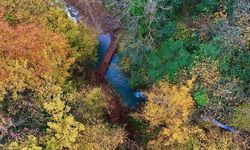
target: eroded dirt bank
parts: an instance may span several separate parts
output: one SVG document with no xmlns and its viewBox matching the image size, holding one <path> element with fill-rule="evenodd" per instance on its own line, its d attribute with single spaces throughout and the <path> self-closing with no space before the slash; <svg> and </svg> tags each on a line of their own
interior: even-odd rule
<svg viewBox="0 0 250 150">
<path fill-rule="evenodd" d="M 107 53 L 104 57 L 104 61 L 99 68 L 100 69 L 96 72 L 100 74 L 101 74 L 102 77 L 97 78 L 99 81 L 103 79 L 106 70 L 107 70 L 109 62 L 110 62 L 112 57 L 115 52 L 116 47 L 118 41 L 116 37 L 118 28 L 119 26 L 117 22 L 113 20 L 105 9 L 101 1 L 99 0 L 90 1 L 84 0 L 65 0 L 66 3 L 73 6 L 79 11 L 80 15 L 80 23 L 86 24 L 88 26 L 92 27 L 97 30 L 98 34 L 103 34 L 110 33 L 112 37 L 111 45 Z M 129 108 L 121 104 L 119 97 L 116 95 L 114 90 L 105 82 L 97 82 L 105 93 L 107 94 L 109 98 L 108 100 L 109 102 L 107 110 L 107 114 L 111 121 L 113 122 L 122 123 L 126 122 L 127 116 L 129 112 Z M 95 75 L 91 77 L 96 77 Z"/>
<path fill-rule="evenodd" d="M 85 23 L 90 26 L 96 28 L 99 33 L 100 34 L 110 32 L 108 33 L 112 32 L 118 28 L 118 23 L 111 18 L 111 17 L 105 9 L 101 1 L 99 0 L 65 0 L 66 3 L 74 6 L 78 9 L 81 15 L 81 19 L 83 23 Z"/>
</svg>

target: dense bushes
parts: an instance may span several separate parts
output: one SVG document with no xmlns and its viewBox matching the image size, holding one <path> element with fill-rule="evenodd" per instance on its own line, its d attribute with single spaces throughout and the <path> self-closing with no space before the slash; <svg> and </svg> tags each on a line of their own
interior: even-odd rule
<svg viewBox="0 0 250 150">
<path fill-rule="evenodd" d="M 247 145 L 240 141 L 242 134 L 236 136 L 228 132 L 222 131 L 201 119 L 205 116 L 215 118 L 242 131 L 249 132 L 249 78 L 250 74 L 249 29 L 248 1 L 204 0 L 138 0 L 120 1 L 106 0 L 105 5 L 111 7 L 116 18 L 120 20 L 123 28 L 123 40 L 121 41 L 119 53 L 122 59 L 120 64 L 129 77 L 130 83 L 133 87 L 145 89 L 147 100 L 141 110 L 128 119 L 126 126 L 130 132 L 127 140 L 123 127 L 108 122 L 104 111 L 108 105 L 107 100 L 111 98 L 100 88 L 88 84 L 84 78 L 86 66 L 96 62 L 96 32 L 83 25 L 79 25 L 69 21 L 64 11 L 61 3 L 53 1 L 33 0 L 1 0 L 0 5 L 0 136 L 0 149 L 59 149 L 116 149 L 125 145 L 123 141 L 128 141 L 129 149 L 135 148 L 131 143 L 145 149 L 247 149 Z"/>
<path fill-rule="evenodd" d="M 174 94 L 166 94 L 173 90 L 170 88 L 164 89 L 161 84 L 154 84 L 157 82 L 164 83 L 168 81 L 165 88 L 173 86 L 182 87 L 178 83 L 182 82 L 192 77 L 196 77 L 194 85 L 187 94 L 192 94 L 192 101 L 195 101 L 196 105 L 194 114 L 211 116 L 225 123 L 230 123 L 232 118 L 236 117 L 235 111 L 238 106 L 242 105 L 249 104 L 249 65 L 249 21 L 249 13 L 248 8 L 249 2 L 245 1 L 205 0 L 193 0 L 189 1 L 183 0 L 167 1 L 134 1 L 132 0 L 127 2 L 113 3 L 112 7 L 120 8 L 121 11 L 113 11 L 119 18 L 125 30 L 123 39 L 120 54 L 122 58 L 121 65 L 129 76 L 131 85 L 136 88 L 153 90 L 144 109 L 151 118 L 144 117 L 144 121 L 149 121 L 149 124 L 162 120 L 160 114 L 168 114 L 163 112 L 171 102 L 171 97 Z M 164 129 L 164 123 L 159 123 L 159 128 L 163 130 L 158 133 L 158 138 L 154 137 L 152 141 L 148 143 L 148 147 L 153 145 L 158 149 L 162 148 L 164 141 L 171 142 L 171 137 L 167 134 L 173 130 Z M 233 148 L 232 140 L 235 138 L 231 136 L 226 140 L 222 140 L 220 144 L 214 145 L 214 141 L 207 141 L 204 143 L 210 143 L 212 148 Z M 176 131 L 175 134 L 176 142 L 171 144 L 169 149 L 180 149 L 183 145 L 175 147 L 177 142 L 181 141 L 186 136 L 184 135 L 179 139 Z M 196 135 L 190 135 L 187 139 L 191 138 L 193 143 L 185 145 L 185 150 L 189 145 L 193 148 L 198 145 L 201 146 L 195 137 Z M 108 0 L 106 6 L 112 5 L 112 0 Z M 208 130 L 215 133 L 213 129 L 209 126 Z M 171 121 L 165 126 L 170 128 Z M 179 96 L 184 92 L 178 91 Z M 190 99 L 187 95 L 185 99 Z M 223 134 L 219 136 L 226 137 Z M 155 95 L 152 99 L 151 95 Z M 241 125 L 234 125 L 239 127 Z M 164 101 L 167 101 L 166 105 Z"/>
<path fill-rule="evenodd" d="M 161 48 L 154 50 L 149 50 L 143 53 L 139 53 L 136 57 L 137 58 L 136 60 L 129 63 L 130 69 L 129 69 L 131 77 L 130 79 L 132 87 L 143 87 L 143 85 L 149 85 L 165 77 L 171 82 L 175 82 L 178 81 L 178 75 L 182 69 L 188 69 L 192 64 L 192 56 L 187 50 L 184 45 L 184 41 L 178 40 L 167 40 L 161 47 Z M 128 59 L 130 59 L 135 57 L 130 55 Z M 137 61 L 138 58 L 142 58 L 138 60 Z"/>
<path fill-rule="evenodd" d="M 247 50 L 232 50 L 231 52 L 226 54 L 221 62 L 220 66 L 220 70 L 223 75 L 229 75 L 236 78 L 240 78 L 243 82 L 247 84 L 250 80 L 249 75 L 250 77 L 250 59 L 249 61 L 250 56 L 250 52 Z"/>
<path fill-rule="evenodd" d="M 249 132 L 250 130 L 249 124 L 250 122 L 250 118 L 249 118 L 250 116 L 249 115 L 250 111 L 249 106 L 250 108 L 249 104 L 240 106 L 237 108 L 236 107 L 231 124 L 234 126 L 235 126 L 242 130 L 247 131 Z"/>
<path fill-rule="evenodd" d="M 195 78 L 191 79 L 193 80 L 188 80 L 187 83 L 184 83 L 176 85 L 172 85 L 165 81 L 162 81 L 156 84 L 147 92 L 148 100 L 142 114 L 137 114 L 137 116 L 140 116 L 140 119 L 148 122 L 150 127 L 145 131 L 152 134 L 156 129 L 160 132 L 155 136 L 151 136 L 147 144 L 147 148 L 152 149 L 233 149 L 242 148 L 240 144 L 236 144 L 234 140 L 237 140 L 233 134 L 221 132 L 217 129 L 206 123 L 201 121 L 198 125 L 191 121 L 192 115 L 195 111 L 194 102 L 190 94 L 190 91 L 193 87 L 195 82 Z"/>
<path fill-rule="evenodd" d="M 204 91 L 199 91 L 195 92 L 193 98 L 194 96 L 194 99 L 198 107 L 199 106 L 204 107 L 207 103 L 208 102 L 208 98 L 207 93 L 203 90 Z"/>
<path fill-rule="evenodd" d="M 110 126 L 103 117 L 103 115 L 107 102 L 101 89 L 93 87 L 83 86 L 79 89 L 71 84 L 73 76 L 70 71 L 73 65 L 76 68 L 85 68 L 88 61 L 95 62 L 96 58 L 96 49 L 97 41 L 95 31 L 85 26 L 81 26 L 70 21 L 61 6 L 54 3 L 54 1 L 32 0 L 19 1 L 8 0 L 0 1 L 0 109 L 0 149 L 51 149 L 55 150 L 68 149 L 101 149 L 105 147 L 113 149 L 123 142 L 125 134 L 122 127 Z M 81 77 L 86 74 L 82 71 Z"/>
</svg>

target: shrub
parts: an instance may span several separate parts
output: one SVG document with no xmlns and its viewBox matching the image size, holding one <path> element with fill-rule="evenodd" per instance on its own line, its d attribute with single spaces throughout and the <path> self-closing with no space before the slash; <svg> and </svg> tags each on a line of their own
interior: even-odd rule
<svg viewBox="0 0 250 150">
<path fill-rule="evenodd" d="M 201 91 L 197 91 L 193 94 L 195 95 L 193 96 L 195 101 L 197 105 L 202 107 L 206 106 L 207 102 L 208 102 L 208 98 L 207 93 L 203 90 L 204 91 L 199 90 Z"/>
<path fill-rule="evenodd" d="M 148 63 L 148 77 L 151 83 L 161 79 L 162 79 L 166 74 L 168 79 L 172 82 L 174 82 L 178 80 L 178 73 L 179 73 L 181 69 L 188 68 L 192 63 L 192 57 L 190 53 L 188 52 L 184 46 L 184 42 L 180 40 L 175 41 L 173 40 L 168 40 L 162 45 L 160 49 L 156 50 L 152 53 L 149 56 L 147 61 Z"/>
<path fill-rule="evenodd" d="M 185 69 L 189 69 L 189 68 L 192 64 L 193 57 L 192 56 L 187 50 L 184 45 L 184 41 L 178 40 L 177 41 L 170 39 L 165 42 L 160 48 L 153 51 L 148 51 L 148 53 L 138 53 L 137 61 L 132 61 L 130 69 L 130 82 L 133 87 L 139 87 L 152 84 L 153 83 L 165 77 L 171 82 L 177 82 L 179 78 L 178 74 L 179 74 L 181 70 Z M 134 55 L 130 57 L 133 59 Z"/>
<path fill-rule="evenodd" d="M 240 50 L 234 49 L 231 53 L 227 53 L 224 57 L 220 64 L 220 71 L 224 76 L 228 75 L 232 76 L 236 78 L 240 78 L 244 83 L 248 83 L 250 80 L 249 75 L 250 77 L 250 52 L 247 50 Z"/>
<path fill-rule="evenodd" d="M 214 39 L 208 43 L 203 43 L 199 45 L 199 47 L 198 56 L 202 59 L 207 59 L 209 58 L 211 60 L 216 60 L 214 59 L 218 58 L 218 56 L 220 52 L 220 46 L 219 48 L 220 44 L 219 46 L 220 38 L 218 37 L 214 37 L 216 38 L 212 38 Z"/>
<path fill-rule="evenodd" d="M 250 104 L 245 104 L 247 105 L 238 106 L 240 107 L 236 108 L 231 122 L 232 125 L 237 127 L 242 130 L 244 130 L 250 132 L 250 125 L 249 127 L 250 121 Z"/>
<path fill-rule="evenodd" d="M 147 0 L 131 0 L 132 5 L 131 6 L 129 9 L 129 12 L 131 16 L 140 16 L 144 15 L 144 7 L 143 6 Z"/>
<path fill-rule="evenodd" d="M 217 0 L 203 0 L 196 6 L 196 10 L 199 12 L 203 12 L 206 13 L 217 10 L 219 7 L 219 1 Z"/>
</svg>

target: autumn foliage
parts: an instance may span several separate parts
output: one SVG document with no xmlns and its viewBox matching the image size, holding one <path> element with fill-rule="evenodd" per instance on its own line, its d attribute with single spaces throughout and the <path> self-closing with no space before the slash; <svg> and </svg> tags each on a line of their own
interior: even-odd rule
<svg viewBox="0 0 250 150">
<path fill-rule="evenodd" d="M 40 150 L 45 148 L 54 150 L 69 149 L 91 149 L 96 148 L 100 149 L 107 146 L 112 149 L 124 141 L 125 134 L 122 127 L 110 127 L 103 117 L 105 109 L 106 103 L 102 92 L 99 88 L 84 86 L 80 89 L 75 88 L 74 84 L 70 84 L 74 78 L 74 74 L 70 68 L 86 68 L 87 61 L 95 62 L 96 58 L 96 32 L 88 27 L 76 24 L 68 19 L 65 13 L 62 9 L 62 3 L 51 5 L 53 1 L 33 0 L 19 1 L 7 0 L 0 2 L 0 87 L 0 149 L 29 149 Z M 85 72 L 82 72 L 81 77 L 85 76 Z"/>
<path fill-rule="evenodd" d="M 124 149 L 176 150 L 249 150 L 249 113 L 250 51 L 249 2 L 241 0 L 130 0 L 123 1 L 111 0 L 97 0 L 93 1 L 79 0 L 65 1 L 75 5 L 81 14 L 80 21 L 76 23 L 68 18 L 64 1 L 52 0 L 0 0 L 0 149 L 7 150 L 104 150 Z M 110 85 L 103 81 L 100 86 L 90 74 L 96 65 L 98 45 L 97 35 L 101 28 L 112 28 L 116 30 L 118 26 L 122 28 L 117 31 L 120 39 L 117 54 L 120 61 L 117 65 L 122 68 L 135 92 L 135 96 L 145 97 L 145 102 L 140 103 L 140 108 L 129 111 L 123 102 L 121 103 Z M 121 112 L 129 112 L 127 115 L 111 113 L 109 107 L 114 107 Z M 228 131 L 226 126 L 222 126 L 219 122 L 234 128 Z M 93 28 L 94 23 L 98 29 Z M 86 22 L 92 20 L 97 22 Z"/>
<path fill-rule="evenodd" d="M 232 133 L 220 133 L 217 128 L 213 127 L 209 124 L 204 127 L 203 122 L 199 124 L 192 123 L 195 108 L 195 104 L 193 99 L 190 93 L 193 86 L 195 79 L 194 77 L 192 80 L 188 80 L 187 83 L 182 84 L 178 85 L 172 85 L 166 81 L 162 81 L 154 85 L 152 89 L 147 92 L 148 100 L 143 113 L 142 118 L 149 122 L 148 132 L 153 132 L 158 131 L 156 135 L 150 138 L 147 147 L 150 149 L 215 149 L 220 149 L 239 148 L 239 145 L 234 144 L 233 141 L 235 137 Z M 207 132 L 203 129 L 209 128 L 211 129 Z"/>
<path fill-rule="evenodd" d="M 64 78 L 67 76 L 67 70 L 69 66 L 73 61 L 73 59 L 69 58 L 69 54 L 71 51 L 65 39 L 60 36 L 59 34 L 48 31 L 45 26 L 36 24 L 18 25 L 14 27 L 10 26 L 7 22 L 2 19 L 0 21 L 1 30 L 0 28 L 0 41 L 1 49 L 0 47 L 1 65 L 0 71 L 1 73 L 1 80 L 6 83 L 11 82 L 16 82 L 11 79 L 12 75 L 11 74 L 16 66 L 19 65 L 31 76 L 29 80 L 40 83 L 42 78 L 52 77 L 51 80 L 56 83 L 62 83 Z M 10 68 L 13 67 L 13 70 Z"/>
<path fill-rule="evenodd" d="M 196 132 L 190 129 L 188 123 L 194 109 L 194 102 L 189 92 L 192 87 L 192 79 L 186 85 L 182 85 L 179 87 L 171 85 L 165 81 L 160 82 L 153 87 L 152 90 L 148 92 L 147 97 L 148 95 L 148 101 L 145 108 L 144 113 L 145 119 L 148 120 L 150 125 L 154 127 L 157 126 L 163 126 L 158 136 L 157 140 L 151 142 L 151 144 L 156 145 L 162 143 L 166 146 L 171 145 L 175 142 L 182 144 L 188 143 L 189 138 L 189 134 Z"/>
</svg>

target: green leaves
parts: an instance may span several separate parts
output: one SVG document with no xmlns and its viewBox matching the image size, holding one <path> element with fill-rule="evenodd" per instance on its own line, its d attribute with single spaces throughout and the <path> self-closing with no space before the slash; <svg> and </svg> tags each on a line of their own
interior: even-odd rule
<svg viewBox="0 0 250 150">
<path fill-rule="evenodd" d="M 211 42 L 207 43 L 203 43 L 199 45 L 199 50 L 198 54 L 200 58 L 201 57 L 203 59 L 211 58 L 209 59 L 214 60 L 215 60 L 218 56 L 221 51 L 220 50 L 219 43 L 220 45 L 220 37 L 215 37 Z"/>
<path fill-rule="evenodd" d="M 15 16 L 11 13 L 7 13 L 5 16 L 6 21 L 11 25 L 15 25 L 18 21 L 19 20 L 15 17 L 17 16 Z"/>
<path fill-rule="evenodd" d="M 178 74 L 180 70 L 185 68 L 189 66 L 192 62 L 192 58 L 188 51 L 185 49 L 183 41 L 179 41 L 169 40 L 163 44 L 159 50 L 157 50 L 148 57 L 149 67 L 150 69 L 148 74 L 150 79 L 154 82 L 162 78 L 166 75 L 171 82 L 176 81 L 178 78 Z"/>
<path fill-rule="evenodd" d="M 250 58 L 250 52 L 246 50 L 241 50 L 234 49 L 231 53 L 227 53 L 224 57 L 224 58 L 221 62 L 219 66 L 220 70 L 220 72 L 224 75 L 228 75 L 232 76 L 236 78 L 239 78 L 246 83 L 249 82 L 250 70 L 250 61 L 249 56 Z"/>
<path fill-rule="evenodd" d="M 249 127 L 250 121 L 250 104 L 245 104 L 247 105 L 242 105 L 235 109 L 235 111 L 232 119 L 231 124 L 245 131 L 246 131 L 250 132 L 250 125 Z"/>
<path fill-rule="evenodd" d="M 133 16 L 143 16 L 145 12 L 144 13 L 144 8 L 147 1 L 148 0 L 130 0 L 131 6 L 129 7 L 129 11 L 128 9 L 130 15 Z"/>
<path fill-rule="evenodd" d="M 208 102 L 208 98 L 207 93 L 203 90 L 204 91 L 199 91 L 195 92 L 194 96 L 193 96 L 195 101 L 197 105 L 202 107 L 206 106 L 206 105 Z"/>
<path fill-rule="evenodd" d="M 196 10 L 202 12 L 207 13 L 211 11 L 216 11 L 214 10 L 218 9 L 219 5 L 219 1 L 217 0 L 203 0 L 196 6 Z"/>
<path fill-rule="evenodd" d="M 174 82 L 178 80 L 178 75 L 181 70 L 187 68 L 192 65 L 192 55 L 188 52 L 184 46 L 184 42 L 180 40 L 175 41 L 171 39 L 167 41 L 160 48 L 153 51 L 151 51 L 145 56 L 145 60 L 142 60 L 141 64 L 132 64 L 132 66 L 135 65 L 142 68 L 133 68 L 135 67 L 131 68 L 137 70 L 132 71 L 131 75 L 134 83 L 140 83 L 142 82 L 151 84 L 159 80 L 160 80 L 166 76 L 171 82 Z M 138 74 L 134 74 L 132 73 L 139 72 Z M 138 87 L 138 84 L 134 85 Z M 136 75 L 141 74 L 138 76 Z M 145 75 L 142 77 L 140 76 Z"/>
</svg>

